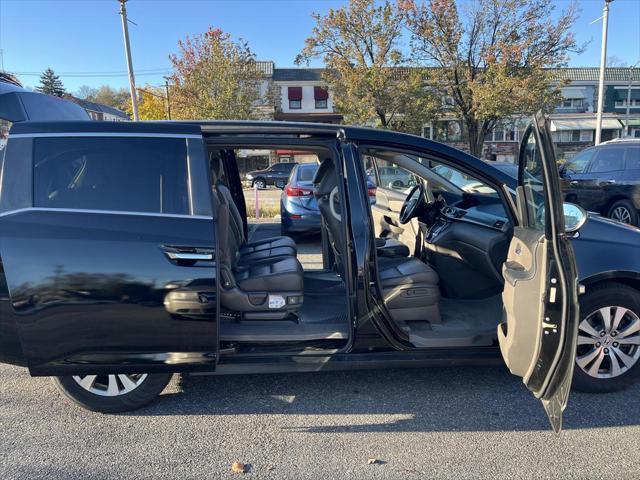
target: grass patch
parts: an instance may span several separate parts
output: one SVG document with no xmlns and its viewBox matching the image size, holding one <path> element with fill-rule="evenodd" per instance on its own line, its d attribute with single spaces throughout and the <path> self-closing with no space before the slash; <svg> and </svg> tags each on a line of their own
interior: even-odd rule
<svg viewBox="0 0 640 480">
<path fill-rule="evenodd" d="M 260 207 L 259 212 L 259 218 L 274 218 L 280 216 L 280 209 L 279 205 L 274 207 Z M 247 207 L 247 218 L 256 218 L 255 213 L 255 207 L 251 208 Z"/>
</svg>

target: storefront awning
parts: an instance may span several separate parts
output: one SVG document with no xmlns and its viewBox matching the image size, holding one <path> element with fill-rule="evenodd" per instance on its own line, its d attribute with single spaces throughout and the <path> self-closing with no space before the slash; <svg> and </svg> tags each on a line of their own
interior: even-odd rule
<svg viewBox="0 0 640 480">
<path fill-rule="evenodd" d="M 561 91 L 563 97 L 567 99 L 574 99 L 585 98 L 585 90 L 580 88 L 563 88 Z"/>
<path fill-rule="evenodd" d="M 316 86 L 314 88 L 314 99 L 317 100 L 327 100 L 328 98 L 328 89 L 324 87 Z"/>
<path fill-rule="evenodd" d="M 627 126 L 638 127 L 640 126 L 640 118 L 633 118 L 628 120 L 623 120 L 623 121 Z"/>
<path fill-rule="evenodd" d="M 582 130 L 595 130 L 597 122 L 595 118 L 590 118 L 578 119 L 575 118 L 571 119 L 551 119 L 551 131 Z M 602 129 L 606 130 L 617 129 L 622 129 L 622 124 L 616 118 L 602 118 Z"/>
<path fill-rule="evenodd" d="M 302 100 L 302 87 L 288 87 L 288 99 L 291 100 L 298 101 Z"/>
</svg>

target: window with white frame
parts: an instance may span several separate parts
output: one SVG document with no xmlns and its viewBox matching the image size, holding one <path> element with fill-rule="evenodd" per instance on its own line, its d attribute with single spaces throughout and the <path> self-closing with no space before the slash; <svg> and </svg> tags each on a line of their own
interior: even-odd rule
<svg viewBox="0 0 640 480">
<path fill-rule="evenodd" d="M 616 100 L 615 105 L 616 108 L 626 108 L 627 106 L 627 100 L 626 98 L 621 100 Z M 629 105 L 632 108 L 636 108 L 640 107 L 640 99 L 636 99 L 632 98 Z"/>
<path fill-rule="evenodd" d="M 518 127 L 517 122 L 499 122 L 492 131 L 487 133 L 485 137 L 485 141 L 502 142 L 513 142 L 518 140 Z"/>
<path fill-rule="evenodd" d="M 584 106 L 584 99 L 582 98 L 564 98 L 561 103 L 561 108 L 580 108 Z"/>
</svg>

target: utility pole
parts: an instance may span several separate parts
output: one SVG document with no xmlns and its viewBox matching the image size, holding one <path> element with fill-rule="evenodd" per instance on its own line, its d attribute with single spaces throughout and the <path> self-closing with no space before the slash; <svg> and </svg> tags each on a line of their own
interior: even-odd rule
<svg viewBox="0 0 640 480">
<path fill-rule="evenodd" d="M 597 113 L 595 137 L 595 145 L 599 144 L 601 140 L 602 120 L 602 115 L 604 95 L 604 86 L 606 63 L 606 57 L 608 21 L 609 5 L 613 0 L 605 0 L 604 4 L 602 21 L 603 21 L 602 29 L 601 58 L 599 75 L 598 96 Z"/>
<path fill-rule="evenodd" d="M 625 136 L 629 135 L 631 134 L 630 119 L 630 111 L 632 83 L 632 77 L 633 71 L 640 62 L 640 60 L 633 65 L 629 67 L 628 80 L 627 100 L 626 107 L 626 121 Z"/>
<path fill-rule="evenodd" d="M 171 120 L 171 111 L 170 102 L 169 85 L 168 81 L 165 77 L 166 102 L 167 100 L 167 110 L 168 120 Z"/>
<path fill-rule="evenodd" d="M 137 99 L 134 74 L 132 64 L 128 28 L 128 23 L 125 3 L 128 0 L 118 0 L 120 4 L 120 10 L 125 48 L 125 52 L 127 63 L 131 98 L 134 121 L 138 121 L 139 119 Z"/>
</svg>

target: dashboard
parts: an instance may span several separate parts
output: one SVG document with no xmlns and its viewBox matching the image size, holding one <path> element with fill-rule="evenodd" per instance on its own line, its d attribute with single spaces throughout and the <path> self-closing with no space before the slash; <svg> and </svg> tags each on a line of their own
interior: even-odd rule
<svg viewBox="0 0 640 480">
<path fill-rule="evenodd" d="M 513 229 L 501 202 L 498 198 L 479 198 L 471 195 L 464 197 L 449 206 L 442 198 L 436 203 L 438 211 L 426 222 L 418 221 L 424 233 L 424 246 L 429 262 L 433 264 L 438 272 L 447 272 L 446 276 L 441 274 L 441 286 L 446 296 L 456 298 L 477 299 L 497 294 L 502 291 L 503 279 L 501 273 L 502 265 L 506 258 Z"/>
</svg>

